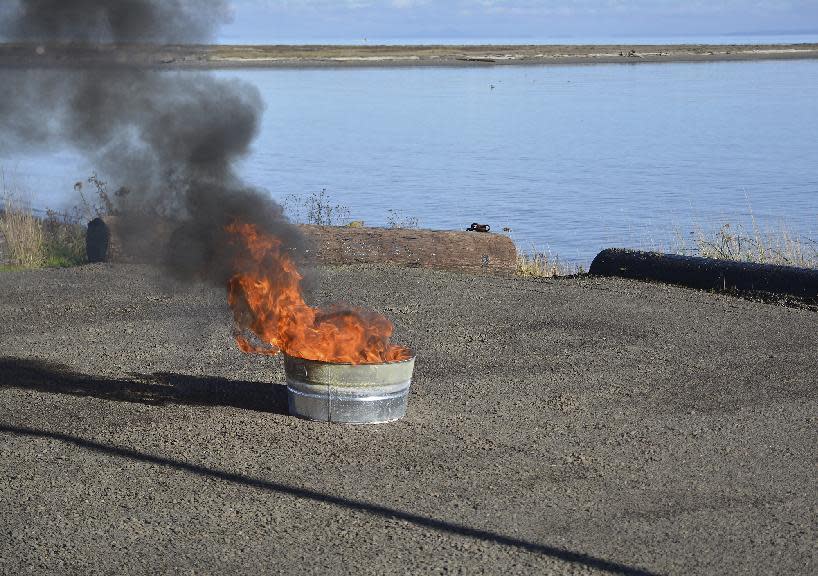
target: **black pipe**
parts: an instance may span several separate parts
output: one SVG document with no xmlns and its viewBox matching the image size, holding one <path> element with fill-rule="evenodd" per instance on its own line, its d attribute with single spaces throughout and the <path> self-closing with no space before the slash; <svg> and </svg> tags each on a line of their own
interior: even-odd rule
<svg viewBox="0 0 818 576">
<path fill-rule="evenodd" d="M 761 293 L 789 296 L 810 302 L 818 302 L 818 270 L 794 267 L 669 254 L 622 249 L 605 249 L 596 256 L 588 272 L 593 275 L 618 277 L 675 284 L 697 289 L 730 292 Z"/>
</svg>

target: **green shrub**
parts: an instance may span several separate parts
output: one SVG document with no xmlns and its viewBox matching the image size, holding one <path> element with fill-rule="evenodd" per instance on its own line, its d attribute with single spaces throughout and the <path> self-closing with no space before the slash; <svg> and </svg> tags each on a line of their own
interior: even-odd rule
<svg viewBox="0 0 818 576">
<path fill-rule="evenodd" d="M 73 266 L 86 263 L 86 227 L 75 217 L 49 210 L 43 224 L 45 240 L 44 245 L 45 265 L 63 267 Z"/>
</svg>

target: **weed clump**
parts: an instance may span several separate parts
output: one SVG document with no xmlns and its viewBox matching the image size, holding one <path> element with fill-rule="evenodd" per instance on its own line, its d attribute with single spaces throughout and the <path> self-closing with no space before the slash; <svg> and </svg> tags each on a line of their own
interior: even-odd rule
<svg viewBox="0 0 818 576">
<path fill-rule="evenodd" d="M 387 226 L 390 228 L 415 229 L 419 229 L 419 219 L 416 217 L 408 215 L 397 209 L 388 209 Z"/>
<path fill-rule="evenodd" d="M 45 254 L 44 265 L 54 267 L 68 267 L 86 263 L 86 226 L 69 214 L 58 212 L 48 209 L 42 223 L 45 240 L 44 244 Z"/>
<path fill-rule="evenodd" d="M 342 225 L 349 221 L 349 209 L 344 205 L 332 203 L 325 188 L 318 193 L 312 193 L 308 195 L 291 194 L 286 197 L 283 204 L 284 211 L 292 221 L 321 226 L 337 226 Z"/>
<path fill-rule="evenodd" d="M 524 277 L 543 277 L 547 278 L 563 276 L 569 276 L 584 273 L 584 269 L 578 265 L 572 265 L 560 260 L 558 256 L 546 252 L 533 250 L 528 252 L 517 250 L 516 275 Z"/>
</svg>

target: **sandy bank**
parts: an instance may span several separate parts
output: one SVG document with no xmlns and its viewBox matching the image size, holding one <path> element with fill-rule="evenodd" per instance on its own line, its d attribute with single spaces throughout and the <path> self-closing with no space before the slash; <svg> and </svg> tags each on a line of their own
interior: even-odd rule
<svg viewBox="0 0 818 576">
<path fill-rule="evenodd" d="M 302 67 L 455 66 L 526 65 L 605 63 L 678 62 L 818 58 L 818 44 L 770 45 L 539 45 L 444 46 L 440 45 L 406 46 L 253 46 L 219 45 L 195 46 L 42 46 L 18 44 L 0 44 L 0 66 L 57 66 L 102 64 L 156 66 L 173 68 Z"/>
</svg>

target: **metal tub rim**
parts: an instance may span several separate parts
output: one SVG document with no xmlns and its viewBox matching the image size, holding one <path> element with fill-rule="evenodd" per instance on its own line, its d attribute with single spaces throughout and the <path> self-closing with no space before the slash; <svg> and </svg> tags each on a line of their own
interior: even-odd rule
<svg viewBox="0 0 818 576">
<path fill-rule="evenodd" d="M 338 363 L 307 359 L 284 354 L 289 411 L 291 415 L 315 421 L 335 422 L 355 424 L 380 423 L 397 420 L 405 415 L 414 367 L 415 355 L 410 352 L 411 357 L 407 359 L 373 364 Z"/>
<path fill-rule="evenodd" d="M 378 366 L 399 364 L 408 363 L 414 361 L 416 357 L 413 351 L 409 349 L 406 350 L 411 354 L 409 358 L 402 360 L 396 360 L 373 363 L 361 363 L 357 364 L 350 362 L 337 362 L 318 360 L 292 355 L 282 351 L 282 356 L 289 359 L 303 361 L 312 363 L 336 366 Z"/>
</svg>

